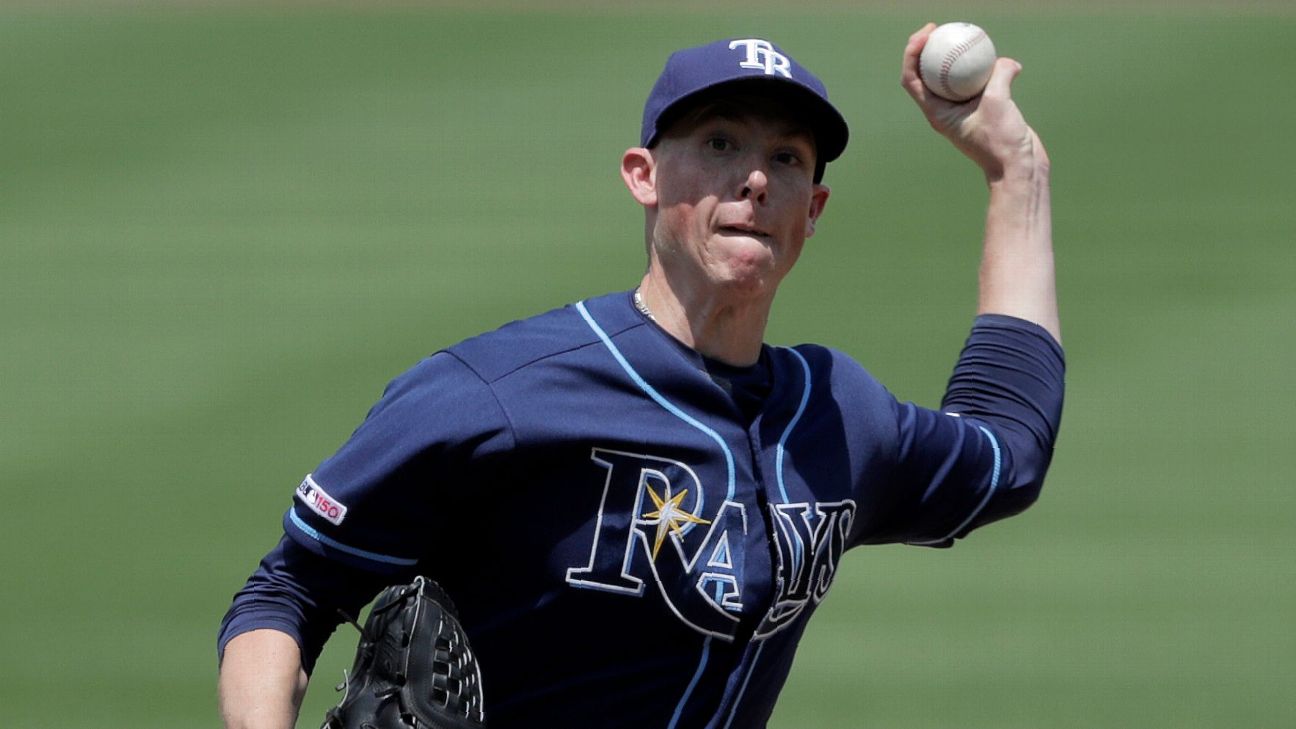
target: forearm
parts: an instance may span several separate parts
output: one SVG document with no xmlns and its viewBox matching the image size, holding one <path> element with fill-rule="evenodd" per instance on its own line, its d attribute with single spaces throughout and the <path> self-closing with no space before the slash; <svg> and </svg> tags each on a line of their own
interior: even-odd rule
<svg viewBox="0 0 1296 729">
<path fill-rule="evenodd" d="M 221 658 L 220 679 L 220 705 L 226 728 L 237 729 L 292 727 L 314 662 L 343 614 L 356 616 L 384 579 L 326 561 L 284 538 L 264 559 L 235 598 L 223 621 L 217 641 Z"/>
<path fill-rule="evenodd" d="M 300 651 L 294 638 L 276 630 L 260 629 L 237 635 L 226 645 L 220 669 L 219 696 L 221 713 L 226 729 L 290 729 L 294 726 L 308 679 L 301 663 Z"/>
<path fill-rule="evenodd" d="M 1037 323 L 1061 343 L 1055 291 L 1048 158 L 1040 139 L 1027 123 L 1011 97 L 1011 82 L 1023 69 L 1017 61 L 999 57 L 984 91 L 977 99 L 955 104 L 929 93 L 919 73 L 919 56 L 936 24 L 929 23 L 911 36 L 903 54 L 901 85 L 922 110 L 929 124 L 982 169 L 991 188 L 980 277 L 979 314 L 1004 314 Z"/>
<path fill-rule="evenodd" d="M 1055 283 L 1048 158 L 1038 138 L 1032 133 L 1030 146 L 998 175 L 988 176 L 990 196 L 986 220 L 983 256 L 980 271 L 978 314 L 1005 314 L 1037 323 L 1061 342 Z"/>
</svg>

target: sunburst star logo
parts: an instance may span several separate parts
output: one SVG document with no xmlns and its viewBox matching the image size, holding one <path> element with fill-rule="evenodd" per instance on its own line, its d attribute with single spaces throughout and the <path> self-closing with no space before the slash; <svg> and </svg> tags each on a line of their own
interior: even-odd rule
<svg viewBox="0 0 1296 729">
<path fill-rule="evenodd" d="M 695 524 L 706 525 L 712 522 L 696 516 L 680 507 L 689 490 L 683 489 L 672 496 L 667 486 L 664 498 L 658 495 L 649 484 L 645 487 L 656 508 L 655 511 L 643 514 L 644 524 L 656 524 L 656 534 L 651 558 L 655 562 L 660 549 L 668 533 L 682 538 L 686 524 Z"/>
</svg>

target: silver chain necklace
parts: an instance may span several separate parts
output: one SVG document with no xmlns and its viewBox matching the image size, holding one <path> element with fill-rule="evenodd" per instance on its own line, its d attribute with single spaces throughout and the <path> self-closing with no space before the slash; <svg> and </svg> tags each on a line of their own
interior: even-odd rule
<svg viewBox="0 0 1296 729">
<path fill-rule="evenodd" d="M 639 288 L 636 288 L 633 293 L 633 303 L 638 311 L 649 319 L 655 322 L 656 320 L 654 315 L 644 302 L 641 295 Z"/>
</svg>

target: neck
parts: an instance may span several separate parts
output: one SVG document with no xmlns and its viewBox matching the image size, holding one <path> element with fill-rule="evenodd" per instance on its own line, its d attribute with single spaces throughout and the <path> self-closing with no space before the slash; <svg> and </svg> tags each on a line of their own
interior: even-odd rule
<svg viewBox="0 0 1296 729">
<path fill-rule="evenodd" d="M 748 366 L 758 361 L 773 296 L 736 296 L 720 291 L 673 286 L 668 278 L 654 266 L 645 275 L 639 287 L 640 298 L 655 322 L 682 343 L 707 357 L 735 366 Z"/>
</svg>

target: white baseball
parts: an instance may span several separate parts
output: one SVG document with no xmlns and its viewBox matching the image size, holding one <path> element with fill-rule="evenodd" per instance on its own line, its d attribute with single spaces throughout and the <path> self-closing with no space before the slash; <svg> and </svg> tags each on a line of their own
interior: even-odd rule
<svg viewBox="0 0 1296 729">
<path fill-rule="evenodd" d="M 923 83 L 936 95 L 955 102 L 965 101 L 981 93 L 990 77 L 996 58 L 996 52 L 992 42 L 983 29 L 971 23 L 954 22 L 941 25 L 932 32 L 920 55 L 919 68 Z"/>
</svg>

